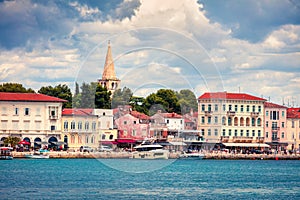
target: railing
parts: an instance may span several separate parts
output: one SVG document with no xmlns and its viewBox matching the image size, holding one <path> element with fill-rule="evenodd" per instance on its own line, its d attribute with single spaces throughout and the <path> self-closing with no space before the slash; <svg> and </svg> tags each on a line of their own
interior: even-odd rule
<svg viewBox="0 0 300 200">
<path fill-rule="evenodd" d="M 50 115 L 49 118 L 53 120 L 59 119 L 58 118 L 58 116 L 56 115 Z"/>
<path fill-rule="evenodd" d="M 276 137 L 277 138 L 273 137 L 272 138 L 272 142 L 279 142 L 280 140 L 280 138 Z"/>
<path fill-rule="evenodd" d="M 272 130 L 275 131 L 279 131 L 280 127 L 272 127 Z"/>
<path fill-rule="evenodd" d="M 211 116 L 212 115 L 212 111 L 205 111 L 205 116 Z"/>
<path fill-rule="evenodd" d="M 227 115 L 229 116 L 233 116 L 237 113 L 234 111 L 227 111 Z"/>
<path fill-rule="evenodd" d="M 251 112 L 251 117 L 258 117 L 259 116 L 259 112 Z"/>
</svg>

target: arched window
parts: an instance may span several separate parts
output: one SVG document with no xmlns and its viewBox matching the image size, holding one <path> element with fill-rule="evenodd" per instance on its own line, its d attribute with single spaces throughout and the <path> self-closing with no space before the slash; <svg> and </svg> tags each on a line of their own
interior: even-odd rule
<svg viewBox="0 0 300 200">
<path fill-rule="evenodd" d="M 71 130 L 75 130 L 75 121 L 72 121 L 71 124 Z"/>
<path fill-rule="evenodd" d="M 70 140 L 71 143 L 75 143 L 75 136 L 73 135 L 71 135 L 71 142 Z"/>
<path fill-rule="evenodd" d="M 240 119 L 240 126 L 244 126 L 244 118 L 242 116 Z"/>
<path fill-rule="evenodd" d="M 222 125 L 226 125 L 226 117 L 224 115 L 222 118 Z"/>
<path fill-rule="evenodd" d="M 258 118 L 257 121 L 257 125 L 260 126 L 261 126 L 261 118 Z"/>
<path fill-rule="evenodd" d="M 89 130 L 89 122 L 85 122 L 85 130 Z"/>
<path fill-rule="evenodd" d="M 228 117 L 228 126 L 232 126 L 232 118 L 230 117 Z"/>
<path fill-rule="evenodd" d="M 86 143 L 89 143 L 89 137 L 90 136 L 86 135 Z"/>
<path fill-rule="evenodd" d="M 251 125 L 254 126 L 255 126 L 255 118 L 252 118 L 251 121 Z"/>
<path fill-rule="evenodd" d="M 235 117 L 234 120 L 234 126 L 238 126 L 238 117 Z"/>
<path fill-rule="evenodd" d="M 68 128 L 68 121 L 64 121 L 64 130 L 67 130 Z"/>
</svg>

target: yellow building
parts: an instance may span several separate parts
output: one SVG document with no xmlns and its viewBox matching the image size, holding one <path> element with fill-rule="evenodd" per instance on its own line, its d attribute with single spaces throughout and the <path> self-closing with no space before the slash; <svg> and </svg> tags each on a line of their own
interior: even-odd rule
<svg viewBox="0 0 300 200">
<path fill-rule="evenodd" d="M 288 150 L 292 150 L 292 151 L 296 150 L 299 151 L 300 149 L 300 108 L 288 108 L 287 113 L 287 128 Z"/>
</svg>

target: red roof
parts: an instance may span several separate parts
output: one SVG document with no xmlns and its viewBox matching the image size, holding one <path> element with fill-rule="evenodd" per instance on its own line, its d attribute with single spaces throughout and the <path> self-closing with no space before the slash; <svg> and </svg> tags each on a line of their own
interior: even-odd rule
<svg viewBox="0 0 300 200">
<path fill-rule="evenodd" d="M 135 117 L 139 119 L 146 120 L 150 119 L 150 117 L 143 113 L 141 113 L 137 111 L 131 111 L 130 114 Z"/>
<path fill-rule="evenodd" d="M 269 102 L 264 102 L 264 106 L 267 108 L 287 108 L 287 107 L 280 105 Z"/>
<path fill-rule="evenodd" d="M 62 114 L 63 116 L 72 115 L 83 116 L 87 116 L 92 115 L 93 111 L 93 109 L 71 109 L 65 108 L 64 110 L 63 108 Z"/>
<path fill-rule="evenodd" d="M 216 92 L 212 93 L 205 93 L 198 98 L 201 99 L 227 99 L 244 100 L 261 101 L 265 101 L 267 100 L 259 97 L 258 97 L 243 93 L 235 93 L 219 92 Z"/>
<path fill-rule="evenodd" d="M 161 115 L 165 118 L 182 118 L 182 116 L 178 114 L 173 112 L 174 113 L 161 113 Z"/>
<path fill-rule="evenodd" d="M 289 118 L 300 119 L 300 108 L 288 108 L 287 111 L 287 118 Z"/>
<path fill-rule="evenodd" d="M 4 92 L 0 92 L 0 101 L 22 101 L 39 102 L 66 102 L 68 101 L 59 98 L 46 95 L 37 93 L 16 93 Z"/>
</svg>

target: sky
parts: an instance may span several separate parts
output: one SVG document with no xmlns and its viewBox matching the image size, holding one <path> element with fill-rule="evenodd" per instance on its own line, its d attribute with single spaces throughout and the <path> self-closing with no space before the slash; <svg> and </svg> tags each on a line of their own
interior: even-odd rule
<svg viewBox="0 0 300 200">
<path fill-rule="evenodd" d="M 228 0 L 224 1 L 214 0 L 105 0 L 96 1 L 92 0 L 51 0 L 47 1 L 33 0 L 12 0 L 6 1 L 0 0 L 0 83 L 13 82 L 22 84 L 27 88 L 31 88 L 37 91 L 43 86 L 55 86 L 59 84 L 66 84 L 74 91 L 75 82 L 94 82 L 102 77 L 108 41 L 110 41 L 117 76 L 121 81 L 121 87 L 129 87 L 135 96 L 146 96 L 160 89 L 171 89 L 177 91 L 184 89 L 191 89 L 197 97 L 206 92 L 240 92 L 262 97 L 275 103 L 290 106 L 300 106 L 300 1 L 294 0 Z"/>
</svg>

